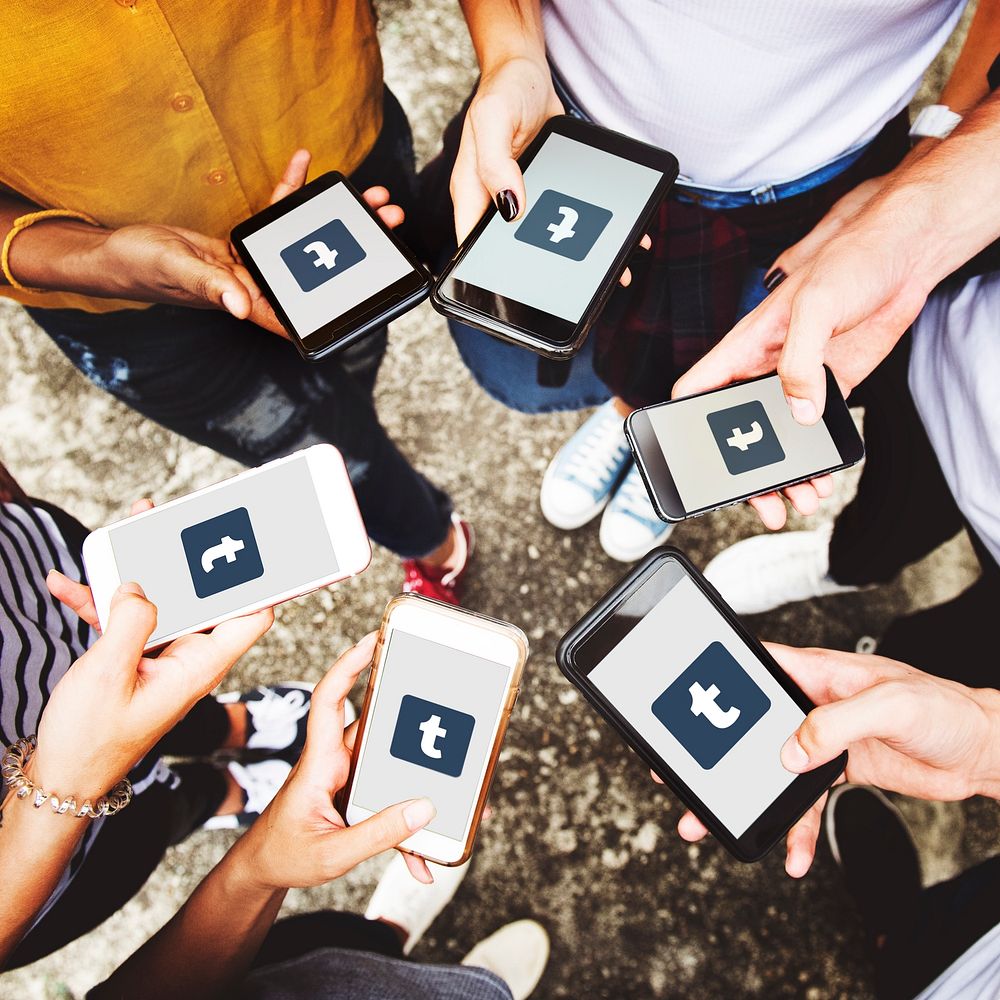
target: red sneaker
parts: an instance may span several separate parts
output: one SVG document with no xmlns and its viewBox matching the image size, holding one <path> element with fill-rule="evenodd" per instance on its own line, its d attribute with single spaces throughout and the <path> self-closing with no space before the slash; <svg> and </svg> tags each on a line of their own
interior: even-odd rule
<svg viewBox="0 0 1000 1000">
<path fill-rule="evenodd" d="M 414 593 L 458 606 L 460 602 L 460 587 L 474 549 L 474 531 L 469 523 L 453 513 L 452 522 L 459 530 L 455 549 L 446 566 L 435 567 L 416 559 L 404 559 L 402 563 L 405 575 L 402 591 L 406 593 Z"/>
</svg>

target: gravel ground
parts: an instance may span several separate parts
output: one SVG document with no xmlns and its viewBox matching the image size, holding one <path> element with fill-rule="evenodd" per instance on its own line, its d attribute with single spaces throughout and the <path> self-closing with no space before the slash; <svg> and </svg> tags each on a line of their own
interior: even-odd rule
<svg viewBox="0 0 1000 1000">
<path fill-rule="evenodd" d="M 568 535 L 549 527 L 538 513 L 537 488 L 548 459 L 581 419 L 577 414 L 527 418 L 488 399 L 468 377 L 439 317 L 426 304 L 396 323 L 378 389 L 380 412 L 392 435 L 430 477 L 449 490 L 479 531 L 479 554 L 469 582 L 467 606 L 519 623 L 531 638 L 533 652 L 492 795 L 494 815 L 482 832 L 473 868 L 457 897 L 414 953 L 422 961 L 455 961 L 477 940 L 508 920 L 531 915 L 547 926 L 554 946 L 539 997 L 866 997 L 872 991 L 857 918 L 825 849 L 807 880 L 787 880 L 778 854 L 755 866 L 739 866 L 713 844 L 687 846 L 672 832 L 681 810 L 675 799 L 650 784 L 647 773 L 561 678 L 552 655 L 561 632 L 622 574 L 598 547 L 596 524 Z M 92 387 L 72 368 L 18 307 L 0 303 L 0 420 L 3 458 L 30 491 L 59 503 L 93 526 L 123 516 L 135 496 L 167 499 L 231 475 L 237 466 L 154 425 Z M 78 998 L 167 920 L 234 839 L 227 833 L 198 833 L 170 852 L 138 897 L 95 931 L 33 967 L 0 977 L 0 998 Z M 433 154 L 439 134 L 474 80 L 473 57 L 455 5 L 448 0 L 382 0 L 386 76 L 413 118 L 420 159 Z M 284 606 L 270 634 L 238 665 L 223 686 L 233 689 L 292 676 L 317 681 L 338 651 L 376 625 L 381 609 L 400 584 L 399 568 L 392 556 L 380 550 L 362 579 Z M 750 621 L 761 636 L 789 643 L 851 648 L 861 634 L 878 634 L 893 616 L 950 598 L 971 580 L 976 564 L 965 539 L 957 539 L 877 591 L 790 607 Z M 930 883 L 996 850 L 997 805 L 982 800 L 941 806 L 904 800 L 900 805 L 914 825 Z M 673 537 L 700 565 L 737 538 L 762 530 L 747 509 L 732 509 L 682 525 Z M 289 893 L 286 912 L 362 908 L 388 856 L 383 855 L 329 886 Z M 824 520 L 850 496 L 855 477 L 844 474 Z M 934 67 L 922 101 L 939 86 L 941 66 Z"/>
</svg>

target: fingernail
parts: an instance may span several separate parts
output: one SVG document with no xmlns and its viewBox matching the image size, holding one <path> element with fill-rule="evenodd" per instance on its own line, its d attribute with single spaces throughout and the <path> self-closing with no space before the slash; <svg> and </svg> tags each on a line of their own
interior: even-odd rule
<svg viewBox="0 0 1000 1000">
<path fill-rule="evenodd" d="M 787 276 L 785 272 L 780 268 L 774 268 L 766 274 L 763 280 L 763 286 L 766 291 L 770 292 L 784 281 Z"/>
<path fill-rule="evenodd" d="M 408 829 L 413 832 L 426 826 L 436 816 L 436 809 L 428 798 L 415 799 L 403 808 L 403 817 Z"/>
<path fill-rule="evenodd" d="M 499 212 L 504 221 L 509 222 L 513 221 L 517 217 L 519 210 L 518 200 L 512 190 L 508 189 L 498 193 L 495 200 Z"/>
<path fill-rule="evenodd" d="M 781 761 L 786 770 L 796 773 L 806 770 L 809 764 L 808 756 L 798 741 L 794 733 L 785 743 L 781 752 Z"/>
<path fill-rule="evenodd" d="M 136 595 L 141 597 L 145 597 L 144 591 L 138 583 L 133 581 L 129 581 L 121 584 L 118 588 L 118 593 Z"/>
<path fill-rule="evenodd" d="M 795 420 L 801 424 L 808 425 L 815 423 L 817 418 L 816 407 L 810 400 L 792 396 L 787 397 L 792 414 Z"/>
<path fill-rule="evenodd" d="M 233 293 L 228 291 L 223 293 L 222 298 L 222 304 L 227 311 L 235 315 L 234 310 L 238 307 L 237 296 Z"/>
</svg>

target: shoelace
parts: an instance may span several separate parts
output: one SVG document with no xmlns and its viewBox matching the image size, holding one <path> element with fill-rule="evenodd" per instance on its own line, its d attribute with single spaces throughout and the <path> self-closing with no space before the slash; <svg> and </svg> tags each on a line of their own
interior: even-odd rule
<svg viewBox="0 0 1000 1000">
<path fill-rule="evenodd" d="M 633 469 L 625 478 L 614 499 L 615 509 L 645 523 L 661 524 L 652 507 L 645 487 L 637 471 Z"/>
<path fill-rule="evenodd" d="M 258 734 L 267 736 L 270 741 L 288 746 L 293 742 L 297 733 L 297 725 L 299 720 L 308 713 L 310 704 L 309 693 L 301 689 L 292 689 L 281 695 L 272 689 L 265 688 L 263 696 L 260 700 L 246 702 L 248 721 L 252 722 L 253 732 L 248 739 L 248 746 L 252 745 L 253 737 Z"/>
<path fill-rule="evenodd" d="M 621 419 L 615 411 L 609 410 L 580 443 L 574 446 L 565 466 L 565 473 L 595 492 L 602 492 L 619 468 L 628 448 L 621 431 Z M 618 444 L 613 452 L 608 453 L 608 447 L 617 440 Z"/>
<path fill-rule="evenodd" d="M 289 765 L 275 760 L 267 760 L 251 765 L 244 766 L 236 762 L 229 763 L 229 769 L 236 781 L 246 794 L 245 812 L 258 815 L 264 811 L 282 785 L 290 769 Z"/>
</svg>

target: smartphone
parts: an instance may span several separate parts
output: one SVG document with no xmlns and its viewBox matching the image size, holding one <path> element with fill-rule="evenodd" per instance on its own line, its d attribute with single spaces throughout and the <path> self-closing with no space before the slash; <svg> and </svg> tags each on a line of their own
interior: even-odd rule
<svg viewBox="0 0 1000 1000">
<path fill-rule="evenodd" d="M 157 623 L 146 650 L 162 646 L 186 634 L 207 630 L 225 620 L 269 607 L 363 572 L 371 560 L 371 548 L 343 458 L 335 447 L 316 445 L 97 530 L 84 539 L 83 558 L 101 626 L 106 627 L 113 594 L 122 581 L 137 581 L 158 611 Z"/>
<path fill-rule="evenodd" d="M 796 775 L 783 769 L 780 748 L 814 707 L 683 554 L 669 547 L 657 548 L 607 594 L 562 638 L 556 653 L 560 669 L 616 731 L 732 854 L 744 862 L 759 860 L 844 771 L 847 753 L 807 774 Z"/>
<path fill-rule="evenodd" d="M 450 866 L 463 863 L 470 855 L 528 653 L 527 638 L 518 627 L 415 595 L 403 595 L 390 601 L 383 617 L 359 724 L 349 781 L 343 793 L 343 813 L 348 824 L 356 824 L 393 803 L 416 797 L 429 797 L 438 811 L 432 823 L 403 842 L 402 849 L 436 863 Z"/>
<path fill-rule="evenodd" d="M 678 173 L 677 159 L 669 152 L 566 115 L 550 119 L 519 159 L 527 194 L 526 213 L 519 223 L 506 223 L 492 205 L 438 278 L 432 293 L 432 305 L 446 315 L 557 361 L 577 354 Z"/>
<path fill-rule="evenodd" d="M 231 235 L 232 244 L 302 356 L 316 362 L 344 348 L 420 303 L 430 292 L 430 276 L 409 249 L 387 227 L 342 174 L 330 171 L 233 228 Z"/>
<path fill-rule="evenodd" d="M 864 445 L 832 372 L 826 367 L 826 405 L 822 420 L 811 426 L 802 426 L 792 416 L 777 373 L 636 410 L 627 418 L 624 430 L 657 515 L 665 521 L 675 522 L 856 464 L 864 457 Z"/>
</svg>

